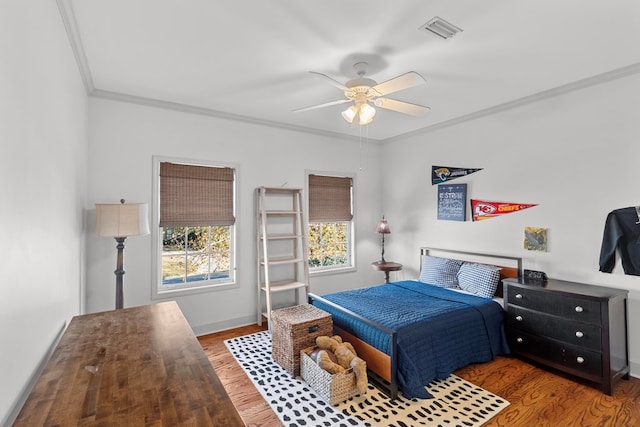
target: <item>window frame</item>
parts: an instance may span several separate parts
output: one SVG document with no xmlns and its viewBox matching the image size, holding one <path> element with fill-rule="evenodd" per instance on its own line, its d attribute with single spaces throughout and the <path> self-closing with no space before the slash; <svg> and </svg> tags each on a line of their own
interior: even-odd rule
<svg viewBox="0 0 640 427">
<path fill-rule="evenodd" d="M 172 298 L 174 297 L 235 288 L 240 287 L 237 275 L 237 234 L 236 225 L 238 221 L 238 165 L 199 159 L 189 159 L 176 157 L 152 156 L 152 186 L 153 190 L 152 201 L 152 269 L 151 296 L 152 300 Z M 161 162 L 169 162 L 195 166 L 222 167 L 232 168 L 234 172 L 233 192 L 235 224 L 230 225 L 230 258 L 229 277 L 228 281 L 212 280 L 189 282 L 177 285 L 171 285 L 169 289 L 163 289 L 162 278 L 162 251 L 163 247 L 162 230 L 159 224 L 160 210 L 160 166 Z"/>
<path fill-rule="evenodd" d="M 347 253 L 350 259 L 350 264 L 343 266 L 329 266 L 313 267 L 309 266 L 309 276 L 318 276 L 353 272 L 357 270 L 355 238 L 356 232 L 356 175 L 352 173 L 331 172 L 314 170 L 307 170 L 305 173 L 305 194 L 306 212 L 309 212 L 309 175 L 314 175 L 330 177 L 350 178 L 352 180 L 351 193 L 351 200 L 352 218 L 347 226 Z M 307 220 L 307 237 L 308 239 L 309 227 L 311 221 Z M 336 222 L 343 222 L 341 221 L 323 221 L 323 223 Z"/>
</svg>

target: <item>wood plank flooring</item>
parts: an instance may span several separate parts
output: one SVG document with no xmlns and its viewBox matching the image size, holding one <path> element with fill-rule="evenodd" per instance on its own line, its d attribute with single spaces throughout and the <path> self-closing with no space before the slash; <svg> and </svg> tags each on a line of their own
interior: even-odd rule
<svg viewBox="0 0 640 427">
<path fill-rule="evenodd" d="M 512 357 L 499 357 L 491 362 L 472 365 L 459 370 L 455 374 L 508 400 L 511 404 L 483 427 L 491 427 L 628 427 L 640 426 L 640 379 L 622 380 L 615 385 L 613 396 L 608 396 L 595 389 L 558 374 L 534 366 Z M 224 345 L 223 340 L 260 331 L 266 328 L 255 325 L 244 327 L 199 337 L 200 342 L 220 379 L 247 426 L 280 426 L 280 422 Z"/>
</svg>

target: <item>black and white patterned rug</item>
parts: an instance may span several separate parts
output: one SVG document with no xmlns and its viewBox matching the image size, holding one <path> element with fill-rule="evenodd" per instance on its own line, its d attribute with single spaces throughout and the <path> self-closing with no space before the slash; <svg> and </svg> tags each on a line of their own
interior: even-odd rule
<svg viewBox="0 0 640 427">
<path fill-rule="evenodd" d="M 335 406 L 330 405 L 299 377 L 295 378 L 273 361 L 271 354 L 271 334 L 266 331 L 224 341 L 227 347 L 264 398 L 269 404 L 285 427 L 303 426 L 307 427 L 314 426 L 330 427 L 339 426 L 381 426 L 398 427 L 421 426 L 474 427 L 480 426 L 508 406 L 509 402 L 454 375 L 442 380 L 433 381 L 426 387 L 435 399 L 406 399 L 400 395 L 395 401 L 390 401 L 388 397 L 370 384 L 366 395 L 355 397 Z"/>
</svg>

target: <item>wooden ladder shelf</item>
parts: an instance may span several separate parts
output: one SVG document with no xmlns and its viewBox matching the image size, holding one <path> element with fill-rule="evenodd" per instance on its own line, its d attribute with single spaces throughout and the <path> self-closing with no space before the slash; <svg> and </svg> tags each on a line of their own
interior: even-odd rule
<svg viewBox="0 0 640 427">
<path fill-rule="evenodd" d="M 295 291 L 296 304 L 305 303 L 309 288 L 308 245 L 307 236 L 308 231 L 303 210 L 303 189 L 289 188 L 280 188 L 258 187 L 256 191 L 257 259 L 257 324 L 262 326 L 262 318 L 265 317 L 269 323 L 269 330 L 271 330 L 271 313 L 273 309 L 273 294 L 286 291 Z"/>
</svg>

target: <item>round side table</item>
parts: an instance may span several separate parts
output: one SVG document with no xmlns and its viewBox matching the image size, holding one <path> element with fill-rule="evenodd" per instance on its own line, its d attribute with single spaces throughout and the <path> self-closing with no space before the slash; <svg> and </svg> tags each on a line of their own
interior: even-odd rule
<svg viewBox="0 0 640 427">
<path fill-rule="evenodd" d="M 402 264 L 394 262 L 387 261 L 383 262 L 379 261 L 371 262 L 372 267 L 377 270 L 384 272 L 385 276 L 385 282 L 389 284 L 389 273 L 392 271 L 398 271 L 402 269 Z"/>
</svg>

